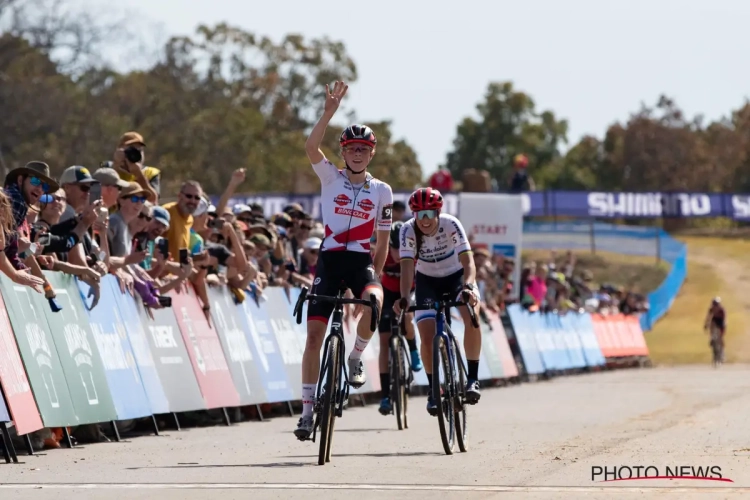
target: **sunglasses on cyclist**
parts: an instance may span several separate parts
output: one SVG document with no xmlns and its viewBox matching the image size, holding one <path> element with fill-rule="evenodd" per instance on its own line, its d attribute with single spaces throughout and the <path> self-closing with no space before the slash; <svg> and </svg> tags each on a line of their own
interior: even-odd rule
<svg viewBox="0 0 750 500">
<path fill-rule="evenodd" d="M 415 213 L 415 217 L 417 220 L 421 220 L 426 218 L 430 219 L 438 217 L 437 216 L 437 210 L 422 210 Z"/>
<path fill-rule="evenodd" d="M 43 191 L 46 193 L 50 190 L 50 185 L 39 178 L 37 177 L 30 177 L 29 179 L 30 183 L 33 187 L 37 187 L 41 186 Z"/>
</svg>

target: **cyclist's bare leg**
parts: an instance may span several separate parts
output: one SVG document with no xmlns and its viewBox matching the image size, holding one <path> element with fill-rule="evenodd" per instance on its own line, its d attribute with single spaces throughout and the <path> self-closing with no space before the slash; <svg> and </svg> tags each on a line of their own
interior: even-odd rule
<svg viewBox="0 0 750 500">
<path fill-rule="evenodd" d="M 432 363 L 433 349 L 433 342 L 435 334 L 436 323 L 433 316 L 428 318 L 424 318 L 417 322 L 417 327 L 419 331 L 421 343 L 421 351 L 422 361 L 428 381 L 428 387 L 432 388 L 432 379 L 433 367 Z M 431 389 L 428 389 L 427 411 L 433 416 L 437 415 L 437 408 L 432 397 Z"/>
<path fill-rule="evenodd" d="M 350 359 L 359 359 L 374 333 L 370 331 L 370 319 L 373 311 L 368 307 L 363 307 L 361 316 L 357 326 L 357 340 L 350 356 Z M 368 300 L 370 294 L 375 294 L 378 305 L 378 308 L 382 310 L 383 296 L 382 288 L 379 286 L 367 286 L 363 292 L 361 299 Z"/>
<path fill-rule="evenodd" d="M 419 331 L 421 342 L 421 352 L 423 365 L 429 380 L 433 371 L 432 362 L 433 342 L 435 331 L 435 320 L 431 318 L 427 318 L 417 322 L 417 327 Z"/>
<path fill-rule="evenodd" d="M 482 340 L 480 328 L 475 328 L 471 321 L 471 317 L 469 313 L 468 306 L 460 306 L 459 310 L 461 314 L 464 325 L 464 348 L 466 355 L 467 366 L 468 370 L 467 401 L 471 404 L 475 404 L 480 399 L 480 395 L 478 382 L 478 371 Z M 479 318 L 479 305 L 474 306 L 475 315 Z"/>
<path fill-rule="evenodd" d="M 406 339 L 411 340 L 415 339 L 415 335 L 416 333 L 413 320 L 414 320 L 414 313 L 408 313 L 404 315 L 405 331 L 405 335 Z"/>
<path fill-rule="evenodd" d="M 464 347 L 467 359 L 468 360 L 479 360 L 481 351 L 481 344 L 482 340 L 480 328 L 475 328 L 471 322 L 471 316 L 469 315 L 468 306 L 461 306 L 459 309 L 464 325 Z M 477 319 L 479 316 L 479 306 L 478 305 L 474 308 Z"/>
<path fill-rule="evenodd" d="M 314 400 L 320 369 L 320 353 L 328 324 L 318 319 L 313 319 L 307 321 L 307 336 L 302 361 L 302 405 L 303 403 L 302 415 L 294 434 L 301 440 L 307 439 L 312 431 L 312 421 Z"/>
</svg>

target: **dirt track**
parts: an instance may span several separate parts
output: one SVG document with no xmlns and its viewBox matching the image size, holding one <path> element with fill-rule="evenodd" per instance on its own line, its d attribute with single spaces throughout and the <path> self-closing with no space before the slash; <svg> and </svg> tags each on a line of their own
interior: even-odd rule
<svg viewBox="0 0 750 500">
<path fill-rule="evenodd" d="M 71 450 L 55 450 L 38 457 L 21 456 L 22 465 L 0 465 L 0 498 L 77 498 L 263 498 L 395 498 L 493 498 L 497 497 L 566 498 L 696 498 L 739 498 L 750 494 L 750 436 L 747 421 L 750 410 L 750 366 L 727 366 L 715 371 L 708 367 L 639 369 L 571 377 L 501 389 L 485 389 L 481 403 L 470 412 L 470 452 L 446 457 L 442 451 L 436 420 L 424 411 L 425 398 L 414 398 L 410 411 L 410 430 L 396 431 L 394 417 L 381 417 L 374 406 L 347 410 L 337 426 L 330 465 L 317 467 L 317 445 L 297 442 L 291 433 L 296 422 L 290 418 L 164 433 L 159 437 L 138 437 L 126 442 L 91 445 Z M 591 480 L 592 466 L 625 466 L 656 466 L 662 474 L 667 466 L 720 466 L 723 477 L 735 482 L 647 480 L 606 483 Z"/>
</svg>

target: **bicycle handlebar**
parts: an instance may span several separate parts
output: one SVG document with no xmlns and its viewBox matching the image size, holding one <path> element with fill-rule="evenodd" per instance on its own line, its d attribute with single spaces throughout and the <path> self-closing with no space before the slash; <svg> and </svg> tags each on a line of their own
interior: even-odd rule
<svg viewBox="0 0 750 500">
<path fill-rule="evenodd" d="M 332 303 L 335 305 L 343 305 L 347 304 L 362 305 L 370 308 L 372 311 L 370 322 L 370 331 L 373 332 L 377 329 L 379 314 L 377 299 L 374 294 L 370 294 L 369 300 L 349 298 L 310 294 L 308 292 L 308 288 L 303 286 L 294 308 L 293 313 L 295 315 L 297 324 L 301 324 L 302 320 L 302 315 L 303 303 L 308 300 L 313 300 L 323 302 Z"/>
<path fill-rule="evenodd" d="M 399 320 L 399 325 L 403 320 L 404 312 L 412 312 L 422 310 L 438 310 L 449 309 L 453 307 L 457 307 L 466 305 L 469 312 L 472 325 L 476 328 L 479 328 L 479 324 L 473 307 L 470 306 L 466 300 L 454 301 L 449 301 L 439 300 L 428 306 L 423 306 L 415 305 L 411 306 L 407 309 L 402 309 Z M 462 295 L 465 300 L 469 292 L 467 291 L 462 291 Z"/>
</svg>

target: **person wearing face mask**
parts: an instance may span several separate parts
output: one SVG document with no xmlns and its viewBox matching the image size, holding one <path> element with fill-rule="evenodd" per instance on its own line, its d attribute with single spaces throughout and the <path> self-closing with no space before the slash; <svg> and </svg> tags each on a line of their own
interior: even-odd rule
<svg viewBox="0 0 750 500">
<path fill-rule="evenodd" d="M 415 217 L 405 223 L 400 232 L 401 297 L 392 308 L 397 315 L 407 307 L 413 282 L 415 285 L 416 304 L 426 305 L 438 300 L 445 294 L 453 294 L 457 299 L 463 291 L 469 292 L 469 304 L 479 317 L 479 300 L 476 282 L 476 270 L 471 248 L 465 229 L 456 217 L 442 212 L 443 198 L 440 192 L 431 188 L 422 188 L 415 191 L 409 199 L 409 207 Z M 468 309 L 466 305 L 459 307 L 465 329 L 464 344 L 468 366 L 466 393 L 467 404 L 476 404 L 480 398 L 478 379 L 478 371 L 481 348 L 481 332 L 472 323 Z M 420 334 L 422 358 L 430 387 L 432 383 L 433 340 L 435 333 L 435 322 L 436 312 L 432 310 L 416 311 L 417 326 Z M 431 392 L 428 392 L 427 410 L 431 416 L 436 416 L 438 409 Z"/>
</svg>

